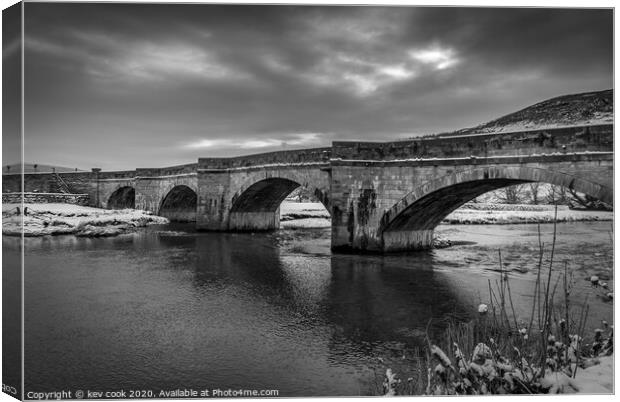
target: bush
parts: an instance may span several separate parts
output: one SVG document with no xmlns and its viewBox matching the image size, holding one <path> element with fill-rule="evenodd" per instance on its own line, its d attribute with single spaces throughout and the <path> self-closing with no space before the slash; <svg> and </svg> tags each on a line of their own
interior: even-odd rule
<svg viewBox="0 0 620 402">
<path fill-rule="evenodd" d="M 493 286 L 489 280 L 488 303 L 479 304 L 477 318 L 467 323 L 450 323 L 442 338 L 432 344 L 427 334 L 428 345 L 424 358 L 424 370 L 418 370 L 419 377 L 403 383 L 390 368 L 386 371 L 383 386 L 383 395 L 423 394 L 432 395 L 534 394 L 579 391 L 579 386 L 575 379 L 578 371 L 593 364 L 593 358 L 611 355 L 613 351 L 613 327 L 604 321 L 601 329 L 595 329 L 591 343 L 584 343 L 583 334 L 588 313 L 587 298 L 580 308 L 573 308 L 571 301 L 572 276 L 568 274 L 567 264 L 553 277 L 553 256 L 555 248 L 556 231 L 555 226 L 548 272 L 543 272 L 543 245 L 539 240 L 540 248 L 538 270 L 533 296 L 531 312 L 526 321 L 519 320 L 514 311 L 509 278 L 503 270 L 500 251 L 499 256 L 500 278 Z M 613 297 L 608 285 L 602 286 L 596 277 L 591 277 L 592 286 Z"/>
</svg>

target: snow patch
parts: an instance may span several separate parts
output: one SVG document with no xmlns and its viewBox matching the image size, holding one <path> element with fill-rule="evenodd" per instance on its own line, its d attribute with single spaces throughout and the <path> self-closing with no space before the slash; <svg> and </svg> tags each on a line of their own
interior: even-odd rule
<svg viewBox="0 0 620 402">
<path fill-rule="evenodd" d="M 20 236 L 23 231 L 24 236 L 38 236 L 68 234 L 93 237 L 100 236 L 112 236 L 133 231 L 137 228 L 153 224 L 164 224 L 170 222 L 166 218 L 153 215 L 147 211 L 130 209 L 116 210 L 110 210 L 69 204 L 52 203 L 48 204 L 23 204 L 23 211 L 20 204 L 2 204 L 2 211 L 3 219 L 2 234 L 12 236 Z"/>
</svg>

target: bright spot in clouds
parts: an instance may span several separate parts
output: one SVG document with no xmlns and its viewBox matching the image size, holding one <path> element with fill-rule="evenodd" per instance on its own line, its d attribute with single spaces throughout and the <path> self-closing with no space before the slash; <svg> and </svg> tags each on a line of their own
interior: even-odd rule
<svg viewBox="0 0 620 402">
<path fill-rule="evenodd" d="M 416 77 L 416 72 L 404 62 L 389 62 L 363 59 L 365 58 L 339 54 L 335 57 L 325 57 L 315 70 L 311 73 L 307 75 L 308 79 L 315 84 L 326 86 L 332 86 L 337 85 L 348 89 L 354 94 L 358 96 L 366 96 L 391 85 L 400 82 Z"/>
<path fill-rule="evenodd" d="M 409 53 L 410 57 L 415 60 L 423 63 L 432 65 L 439 70 L 445 69 L 458 63 L 458 58 L 456 58 L 454 49 L 444 48 L 437 46 L 433 46 L 423 49 L 411 50 Z"/>
<path fill-rule="evenodd" d="M 382 67 L 379 71 L 383 74 L 392 77 L 396 79 L 407 79 L 412 77 L 415 75 L 414 71 L 410 70 L 406 68 L 402 65 L 397 65 L 393 66 L 388 66 Z"/>
<path fill-rule="evenodd" d="M 197 149 L 213 149 L 230 148 L 253 149 L 272 147 L 298 146 L 317 145 L 321 140 L 321 134 L 317 133 L 298 133 L 284 136 L 284 139 L 267 138 L 258 140 L 256 139 L 230 139 L 226 138 L 212 139 L 202 139 L 185 145 L 184 148 Z"/>
</svg>

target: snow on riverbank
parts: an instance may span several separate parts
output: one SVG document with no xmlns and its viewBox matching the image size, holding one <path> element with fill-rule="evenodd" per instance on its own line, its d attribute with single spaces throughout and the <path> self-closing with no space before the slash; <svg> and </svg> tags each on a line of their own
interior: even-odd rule
<svg viewBox="0 0 620 402">
<path fill-rule="evenodd" d="M 318 228 L 327 228 L 331 227 L 331 220 L 328 218 L 305 218 L 301 219 L 284 220 L 280 222 L 280 228 L 285 229 Z"/>
<path fill-rule="evenodd" d="M 554 219 L 555 209 L 554 205 L 536 205 L 480 204 L 468 204 L 454 211 L 443 220 L 442 224 L 511 224 L 534 223 L 552 223 Z M 314 228 L 331 227 L 330 215 L 321 203 L 301 203 L 284 201 L 281 205 L 280 211 L 282 228 Z M 557 222 L 596 221 L 613 221 L 613 212 L 599 211 L 572 210 L 565 206 L 558 206 Z"/>
<path fill-rule="evenodd" d="M 614 359 L 614 355 L 597 358 L 598 364 L 593 365 L 577 372 L 574 380 L 578 393 L 597 394 L 606 394 L 613 393 L 614 381 L 613 371 Z"/>
<path fill-rule="evenodd" d="M 74 234 L 80 236 L 111 236 L 123 233 L 151 224 L 164 224 L 169 222 L 166 218 L 153 215 L 149 212 L 129 209 L 121 210 L 110 210 L 65 204 L 53 204 L 25 204 L 29 213 L 24 218 L 24 236 L 37 236 L 61 234 Z M 554 206 L 535 205 L 469 204 L 453 212 L 443 220 L 443 224 L 507 224 L 530 223 L 552 223 L 554 218 Z M 329 228 L 331 224 L 330 214 L 321 203 L 302 203 L 285 201 L 280 206 L 281 228 L 287 229 L 308 228 Z M 557 217 L 559 222 L 587 221 L 613 221 L 613 212 L 570 210 L 566 207 L 559 207 Z M 3 235 L 17 236 L 21 234 L 21 216 L 17 214 L 17 204 L 3 204 Z"/>
<path fill-rule="evenodd" d="M 572 394 L 576 393 L 591 394 L 609 394 L 613 393 L 613 355 L 596 358 L 587 359 L 592 365 L 584 369 L 578 369 L 574 378 L 570 377 L 562 372 L 548 372 L 540 382 L 548 389 L 550 394 Z"/>
<path fill-rule="evenodd" d="M 282 220 L 299 219 L 294 217 L 320 217 L 329 219 L 330 215 L 321 202 L 294 202 L 284 201 L 280 207 L 280 212 Z"/>
<path fill-rule="evenodd" d="M 331 218 L 329 213 L 320 202 L 315 203 L 307 202 L 292 202 L 284 201 L 280 207 L 280 216 L 281 218 L 280 227 L 286 229 L 311 228 L 326 228 L 331 227 Z"/>
<path fill-rule="evenodd" d="M 24 216 L 17 214 L 17 209 L 22 207 L 17 204 L 2 204 L 2 234 L 12 236 L 18 236 L 22 233 L 21 222 L 23 217 L 23 231 L 25 236 L 42 236 L 47 235 L 70 234 L 93 237 L 102 236 L 113 236 L 131 231 L 138 227 L 142 227 L 151 224 L 163 224 L 168 223 L 168 219 L 153 215 L 145 211 L 129 209 L 119 210 L 110 210 L 66 204 L 23 204 L 28 214 Z"/>
<path fill-rule="evenodd" d="M 461 208 L 456 210 L 446 217 L 442 223 L 447 224 L 509 224 L 532 223 L 553 223 L 555 216 L 555 211 L 551 205 L 549 209 L 533 210 L 505 210 L 473 209 Z M 598 221 L 613 221 L 613 212 L 604 211 L 571 210 L 565 207 L 563 208 L 558 208 L 557 217 L 557 222 Z"/>
</svg>

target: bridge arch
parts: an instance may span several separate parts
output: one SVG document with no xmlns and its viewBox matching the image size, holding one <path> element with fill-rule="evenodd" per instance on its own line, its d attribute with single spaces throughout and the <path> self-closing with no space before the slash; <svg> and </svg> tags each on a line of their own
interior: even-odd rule
<svg viewBox="0 0 620 402">
<path fill-rule="evenodd" d="M 329 174 L 318 169 L 281 169 L 264 172 L 252 172 L 238 187 L 232 198 L 231 211 L 276 211 L 283 200 L 294 190 L 299 187 L 304 187 L 318 199 L 331 214 L 329 194 L 330 185 Z M 251 205 L 259 206 L 257 209 Z"/>
<path fill-rule="evenodd" d="M 330 213 L 328 192 L 322 188 L 328 188 L 328 181 L 307 172 L 284 171 L 271 174 L 267 176 L 263 173 L 259 175 L 251 175 L 240 185 L 230 201 L 230 210 L 228 222 L 228 230 L 257 231 L 278 229 L 280 220 L 279 209 L 280 205 L 290 193 L 300 186 L 307 188 L 311 193 L 315 195 Z"/>
<path fill-rule="evenodd" d="M 233 197 L 231 207 L 231 212 L 275 212 L 287 196 L 301 184 L 292 180 L 284 178 L 267 178 L 256 182 L 248 186 L 245 186 L 238 190 Z"/>
<path fill-rule="evenodd" d="M 163 216 L 175 222 L 196 222 L 197 198 L 197 193 L 195 189 L 183 184 L 179 184 L 171 187 L 165 192 L 158 209 L 158 215 Z"/>
<path fill-rule="evenodd" d="M 467 202 L 487 192 L 512 185 L 531 182 L 542 182 L 567 187 L 613 205 L 613 189 L 595 182 L 568 174 L 547 169 L 522 166 L 492 166 L 453 173 L 425 182 L 414 189 L 383 214 L 380 221 L 378 233 L 381 237 L 384 252 L 428 247 L 432 242 L 433 229 L 450 213 Z"/>
<path fill-rule="evenodd" d="M 132 186 L 121 186 L 112 192 L 112 194 L 107 198 L 106 207 L 109 209 L 123 209 L 128 208 L 135 209 L 135 188 Z"/>
<path fill-rule="evenodd" d="M 310 185 L 306 183 L 302 184 L 293 178 L 277 177 L 272 177 L 254 181 L 249 181 L 238 190 L 233 196 L 231 205 L 231 212 L 275 212 L 288 195 L 300 186 L 308 187 L 310 191 L 324 206 L 331 213 L 329 206 L 329 198 L 326 192 L 315 186 Z"/>
</svg>

